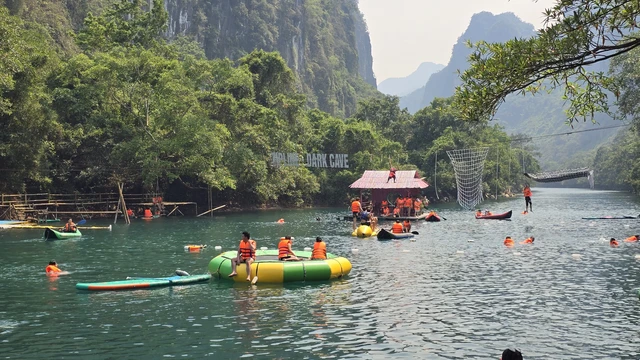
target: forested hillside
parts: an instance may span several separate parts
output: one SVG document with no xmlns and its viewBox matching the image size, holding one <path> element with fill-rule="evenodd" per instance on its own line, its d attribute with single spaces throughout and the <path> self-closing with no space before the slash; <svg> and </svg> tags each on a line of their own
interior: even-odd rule
<svg viewBox="0 0 640 360">
<path fill-rule="evenodd" d="M 30 8 L 24 7 L 22 16 L 11 16 L 7 8 L 0 6 L 0 112 L 0 165 L 0 192 L 112 192 L 116 183 L 124 182 L 126 191 L 163 192 L 180 199 L 203 199 L 210 188 L 217 202 L 256 206 L 272 205 L 299 206 L 314 204 L 342 204 L 349 198 L 348 185 L 368 169 L 387 169 L 390 160 L 399 169 L 419 169 L 429 182 L 435 175 L 432 170 L 437 162 L 438 195 L 455 198 L 455 178 L 445 150 L 482 146 L 509 139 L 499 127 L 480 122 L 461 122 L 454 117 L 449 100 L 439 100 L 414 115 L 400 109 L 397 96 L 377 96 L 359 102 L 350 118 L 337 117 L 310 106 L 296 74 L 278 52 L 252 51 L 235 61 L 227 58 L 208 60 L 200 43 L 184 38 L 167 41 L 166 34 L 169 17 L 160 0 L 154 0 L 152 9 L 143 1 L 120 0 L 102 11 L 100 16 L 88 16 L 64 51 L 49 27 L 25 19 Z M 519 158 L 527 157 L 527 169 L 537 169 L 537 164 L 528 152 L 517 149 L 499 148 L 500 156 L 488 160 L 484 181 L 485 188 L 502 192 L 523 184 Z M 341 169 L 274 166 L 271 161 L 273 152 L 302 154 L 309 153 L 347 154 L 349 168 Z M 496 168 L 512 170 L 512 177 L 495 173 Z"/>
<path fill-rule="evenodd" d="M 185 36 L 200 44 L 208 59 L 227 58 L 235 61 L 256 49 L 279 52 L 297 76 L 298 85 L 306 95 L 308 104 L 336 116 L 349 116 L 355 111 L 357 100 L 376 95 L 376 80 L 373 73 L 370 41 L 365 22 L 355 0 L 257 0 L 235 1 L 213 0 L 167 0 L 162 2 L 168 12 L 168 25 L 162 33 L 170 42 Z M 90 13 L 100 15 L 115 0 L 4 0 L 11 12 L 27 20 L 43 24 L 57 44 L 69 55 L 77 50 L 70 34 L 71 30 L 81 29 L 85 16 Z M 154 1 L 144 0 L 148 7 Z"/>
</svg>

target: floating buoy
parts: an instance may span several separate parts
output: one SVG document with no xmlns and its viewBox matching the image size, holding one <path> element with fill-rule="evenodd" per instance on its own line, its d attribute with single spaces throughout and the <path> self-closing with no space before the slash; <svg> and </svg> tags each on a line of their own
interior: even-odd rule
<svg viewBox="0 0 640 360">
<path fill-rule="evenodd" d="M 284 223 L 285 222 L 283 218 L 282 218 L 278 220 L 277 219 L 277 223 Z"/>
<path fill-rule="evenodd" d="M 635 259 L 640 260 L 640 254 L 636 254 L 635 257 Z"/>
<path fill-rule="evenodd" d="M 456 251 L 456 254 L 464 254 L 464 251 L 460 250 Z"/>
<path fill-rule="evenodd" d="M 259 249 L 263 250 L 267 250 L 268 248 L 269 247 L 264 247 L 264 246 Z"/>
<path fill-rule="evenodd" d="M 108 230 L 111 231 L 112 231 L 112 225 L 109 225 Z"/>
<path fill-rule="evenodd" d="M 207 245 L 187 245 L 183 247 L 185 248 L 184 249 L 188 251 L 200 251 L 207 247 Z"/>
<path fill-rule="evenodd" d="M 401 252 L 406 253 L 410 252 L 410 250 L 406 250 L 406 249 Z"/>
<path fill-rule="evenodd" d="M 576 259 L 577 259 L 581 258 L 581 254 L 572 254 L 571 256 Z"/>
<path fill-rule="evenodd" d="M 220 250 L 223 248 L 220 246 L 215 246 L 215 250 Z"/>
<path fill-rule="evenodd" d="M 627 224 L 624 225 L 625 228 L 629 228 L 631 226 Z"/>
<path fill-rule="evenodd" d="M 309 247 L 306 247 L 305 246 L 304 251 L 310 251 L 313 250 Z"/>
<path fill-rule="evenodd" d="M 470 239 L 466 240 L 469 242 L 473 242 L 476 240 Z"/>
<path fill-rule="evenodd" d="M 352 249 L 352 253 L 356 254 L 356 252 L 357 254 L 359 250 L 357 248 L 353 248 L 355 249 Z"/>
<path fill-rule="evenodd" d="M 514 252 L 513 255 L 518 256 L 522 255 L 521 254 L 520 252 Z"/>
</svg>

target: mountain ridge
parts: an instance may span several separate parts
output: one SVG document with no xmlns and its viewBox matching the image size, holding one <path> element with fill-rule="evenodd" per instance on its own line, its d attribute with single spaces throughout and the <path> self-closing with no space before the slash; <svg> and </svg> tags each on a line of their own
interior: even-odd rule
<svg viewBox="0 0 640 360">
<path fill-rule="evenodd" d="M 424 62 L 419 65 L 417 69 L 410 74 L 404 77 L 396 77 L 385 79 L 378 84 L 378 90 L 385 94 L 390 95 L 399 96 L 401 97 L 407 95 L 423 86 L 428 80 L 431 75 L 443 69 L 445 65 L 429 62 Z"/>
</svg>

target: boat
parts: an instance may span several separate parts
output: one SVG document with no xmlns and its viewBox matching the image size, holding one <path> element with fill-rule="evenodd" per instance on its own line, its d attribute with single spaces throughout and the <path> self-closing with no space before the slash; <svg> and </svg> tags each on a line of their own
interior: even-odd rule
<svg viewBox="0 0 640 360">
<path fill-rule="evenodd" d="M 424 213 L 418 216 L 397 216 L 397 217 L 392 215 L 384 216 L 385 215 L 378 216 L 378 221 L 390 221 L 401 220 L 399 221 L 407 220 L 412 221 L 421 220 L 426 218 L 428 214 Z"/>
<path fill-rule="evenodd" d="M 512 215 L 512 210 L 509 211 L 501 214 L 483 215 L 480 216 L 476 215 L 475 218 L 478 219 L 500 219 L 498 220 L 505 219 L 510 219 Z"/>
<path fill-rule="evenodd" d="M 378 240 L 384 240 L 401 239 L 410 238 L 414 236 L 414 234 L 410 233 L 393 233 L 389 231 L 384 229 L 380 229 L 377 235 Z"/>
<path fill-rule="evenodd" d="M 54 230 L 53 228 L 46 228 L 44 234 L 45 239 L 52 240 L 60 240 L 74 238 L 82 236 L 82 234 L 79 229 L 74 232 L 66 232 Z"/>
<path fill-rule="evenodd" d="M 181 276 L 177 275 L 169 277 L 151 278 L 138 277 L 136 278 L 128 278 L 125 280 L 112 281 L 108 282 L 84 283 L 77 283 L 76 288 L 80 290 L 101 291 L 126 290 L 171 286 L 188 285 L 201 282 L 206 282 L 211 278 L 211 274 L 203 274 L 199 275 L 195 275 Z"/>
<path fill-rule="evenodd" d="M 425 221 L 430 222 L 437 222 L 441 221 L 441 217 L 435 213 L 431 214 L 432 213 L 428 214 L 426 218 L 425 217 Z"/>
<path fill-rule="evenodd" d="M 339 278 L 348 275 L 352 268 L 350 260 L 327 252 L 327 260 L 278 261 L 278 250 L 273 250 L 256 250 L 256 259 L 251 266 L 251 278 L 259 277 L 257 281 L 264 283 L 280 283 L 302 281 L 324 281 Z M 237 257 L 237 251 L 228 251 L 220 254 L 212 259 L 208 265 L 209 271 L 212 275 L 221 279 L 245 282 L 247 277 L 245 264 L 240 264 L 236 269 L 238 275 L 233 277 L 228 276 L 231 272 L 231 260 Z M 312 255 L 310 251 L 296 251 L 296 255 L 300 258 L 308 258 Z"/>
<path fill-rule="evenodd" d="M 610 216 L 606 216 L 602 217 L 584 217 L 581 219 L 588 220 L 613 220 L 632 219 L 640 219 L 640 217 L 632 216 L 620 216 L 616 217 Z"/>
</svg>

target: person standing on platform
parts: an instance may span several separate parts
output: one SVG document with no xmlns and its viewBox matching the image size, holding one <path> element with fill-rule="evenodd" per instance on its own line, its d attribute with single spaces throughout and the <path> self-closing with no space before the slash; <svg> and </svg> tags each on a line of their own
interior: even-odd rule
<svg viewBox="0 0 640 360">
<path fill-rule="evenodd" d="M 408 216 L 407 217 L 411 216 L 411 210 L 413 206 L 413 202 L 411 196 L 407 195 L 407 196 L 404 201 L 404 208 L 403 213 L 404 211 L 404 216 Z"/>
<path fill-rule="evenodd" d="M 357 229 L 357 225 L 356 225 L 359 215 L 363 210 L 360 202 L 358 198 L 354 198 L 351 204 L 351 207 L 353 219 L 353 230 Z"/>
<path fill-rule="evenodd" d="M 389 180 L 393 179 L 394 183 L 396 183 L 396 173 L 397 169 L 393 167 L 391 163 L 391 159 L 389 159 L 389 163 L 390 169 L 389 175 L 387 181 L 388 184 Z"/>
</svg>

